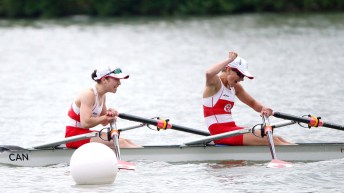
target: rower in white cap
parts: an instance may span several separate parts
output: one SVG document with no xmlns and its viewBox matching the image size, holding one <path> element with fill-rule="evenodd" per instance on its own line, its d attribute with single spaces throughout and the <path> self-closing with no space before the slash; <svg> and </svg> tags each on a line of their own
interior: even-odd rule
<svg viewBox="0 0 344 193">
<path fill-rule="evenodd" d="M 82 134 L 93 132 L 93 131 L 89 129 L 101 124 L 105 126 L 106 125 L 115 121 L 118 114 L 117 110 L 113 108 L 106 108 L 106 93 L 111 92 L 116 93 L 118 88 L 121 84 L 121 79 L 125 79 L 129 78 L 129 75 L 123 73 L 120 68 L 116 68 L 104 67 L 105 68 L 100 68 L 94 71 L 91 76 L 96 83 L 92 88 L 89 88 L 80 93 L 73 102 L 69 110 L 67 123 L 65 137 L 69 137 Z M 102 139 L 107 139 L 106 133 L 102 133 L 103 136 L 99 137 L 72 142 L 67 143 L 66 146 L 69 148 L 77 148 L 87 143 L 92 142 L 97 142 L 105 144 L 111 147 L 114 146 L 112 141 L 106 141 Z M 131 148 L 140 147 L 129 140 L 123 138 L 119 138 L 119 144 L 121 148 Z"/>
<path fill-rule="evenodd" d="M 240 83 L 246 77 L 250 79 L 254 78 L 252 74 L 248 70 L 248 64 L 246 60 L 237 56 L 237 53 L 233 52 L 229 52 L 229 55 L 227 59 L 211 66 L 206 72 L 206 83 L 203 94 L 203 107 L 205 122 L 211 135 L 242 129 L 243 127 L 237 127 L 232 116 L 232 108 L 234 107 L 234 103 L 236 96 L 241 101 L 256 111 L 260 113 L 268 116 L 272 115 L 273 111 L 271 108 L 265 106 L 250 95 L 243 87 Z M 264 138 L 256 136 L 250 132 L 246 134 L 213 141 L 215 144 L 236 145 L 268 145 L 268 141 L 265 136 Z M 278 136 L 273 136 L 274 144 L 279 145 L 289 145 L 293 144 Z"/>
</svg>

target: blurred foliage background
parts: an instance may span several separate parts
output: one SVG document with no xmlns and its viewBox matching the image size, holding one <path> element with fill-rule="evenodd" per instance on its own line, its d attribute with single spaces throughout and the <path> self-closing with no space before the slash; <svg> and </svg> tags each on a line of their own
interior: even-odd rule
<svg viewBox="0 0 344 193">
<path fill-rule="evenodd" d="M 139 16 L 187 16 L 191 15 L 195 16 L 232 14 L 245 13 L 262 13 L 266 12 L 287 13 L 336 12 L 342 12 L 344 9 L 344 0 L 0 0 L 0 18 L 52 18 L 67 17 L 77 15 L 85 15 L 95 17 L 116 17 Z"/>
</svg>

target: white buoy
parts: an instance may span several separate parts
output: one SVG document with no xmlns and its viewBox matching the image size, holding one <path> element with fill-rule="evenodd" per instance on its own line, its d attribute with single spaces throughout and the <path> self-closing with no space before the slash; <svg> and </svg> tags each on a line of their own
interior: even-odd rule
<svg viewBox="0 0 344 193">
<path fill-rule="evenodd" d="M 105 145 L 100 143 L 92 142 L 94 143 L 88 143 L 82 146 L 75 151 L 72 156 L 70 162 L 70 167 L 72 176 L 76 184 L 84 185 L 105 184 L 110 184 L 114 182 L 117 175 L 118 169 L 118 165 L 116 156 L 112 149 Z"/>
</svg>

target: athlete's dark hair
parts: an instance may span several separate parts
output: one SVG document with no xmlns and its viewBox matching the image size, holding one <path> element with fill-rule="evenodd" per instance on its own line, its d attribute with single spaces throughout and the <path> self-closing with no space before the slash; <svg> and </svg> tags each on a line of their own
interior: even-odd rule
<svg viewBox="0 0 344 193">
<path fill-rule="evenodd" d="M 95 80 L 96 76 L 97 78 L 97 73 L 96 75 L 97 70 L 94 70 L 92 74 L 91 73 L 91 78 L 98 83 L 100 82 L 100 78 L 99 80 Z"/>
</svg>

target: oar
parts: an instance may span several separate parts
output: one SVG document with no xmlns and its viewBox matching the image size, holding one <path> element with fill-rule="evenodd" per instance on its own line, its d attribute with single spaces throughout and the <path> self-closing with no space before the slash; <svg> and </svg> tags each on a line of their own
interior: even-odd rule
<svg viewBox="0 0 344 193">
<path fill-rule="evenodd" d="M 211 141 L 226 138 L 231 137 L 248 133 L 254 133 L 255 128 L 259 126 L 262 127 L 262 124 L 257 124 L 259 125 L 256 125 L 252 128 L 246 128 L 238 130 L 232 131 L 227 132 L 219 134 L 209 136 L 183 143 L 181 146 L 191 145 L 202 144 L 206 144 Z M 272 128 L 277 128 L 294 124 L 297 122 L 293 121 L 282 121 L 280 122 L 279 122 L 272 124 L 271 125 Z"/>
<path fill-rule="evenodd" d="M 269 122 L 269 120 L 267 116 L 263 115 L 263 119 L 264 133 L 267 137 L 271 154 L 272 158 L 272 160 L 267 166 L 267 167 L 272 168 L 277 168 L 290 167 L 293 165 L 289 162 L 282 161 L 277 159 L 274 143 L 272 135 L 272 127 Z"/>
<path fill-rule="evenodd" d="M 114 142 L 114 151 L 118 161 L 118 168 L 120 169 L 131 170 L 135 170 L 136 166 L 135 167 L 135 163 L 123 161 L 121 158 L 120 151 L 119 143 L 119 139 L 118 130 L 116 126 L 116 123 L 114 123 L 114 127 L 116 128 L 113 128 L 113 124 L 111 123 L 110 122 L 111 136 Z"/>
<path fill-rule="evenodd" d="M 231 137 L 248 133 L 252 132 L 252 129 L 250 128 L 246 128 L 238 130 L 223 133 L 209 136 L 199 139 L 187 142 L 182 144 L 181 146 L 189 145 L 204 144 L 205 144 L 214 140 L 226 138 Z"/>
<path fill-rule="evenodd" d="M 308 124 L 311 127 L 316 127 L 321 126 L 335 129 L 344 131 L 344 126 L 326 122 L 323 122 L 320 117 L 311 116 L 309 117 L 301 117 L 288 114 L 279 112 L 275 112 L 274 111 L 273 116 L 284 119 L 291 120 Z"/>
<path fill-rule="evenodd" d="M 141 123 L 141 124 L 133 126 L 131 126 L 124 128 L 118 129 L 119 132 L 126 131 L 138 128 L 145 126 L 147 125 L 145 123 Z"/>
<path fill-rule="evenodd" d="M 54 149 L 58 146 L 62 144 L 64 144 L 70 142 L 78 141 L 86 139 L 88 139 L 99 136 L 99 133 L 97 132 L 92 132 L 90 133 L 82 134 L 74 136 L 63 138 L 63 139 L 51 142 L 38 145 L 32 147 L 32 148 L 37 149 Z"/>
<path fill-rule="evenodd" d="M 123 113 L 119 113 L 119 117 L 123 119 L 144 123 L 157 126 L 160 129 L 172 129 L 189 133 L 191 133 L 205 136 L 209 136 L 211 135 L 207 132 L 190 128 L 173 124 L 173 125 L 166 120 L 156 120 L 144 118 L 133 115 L 131 115 Z"/>
</svg>

